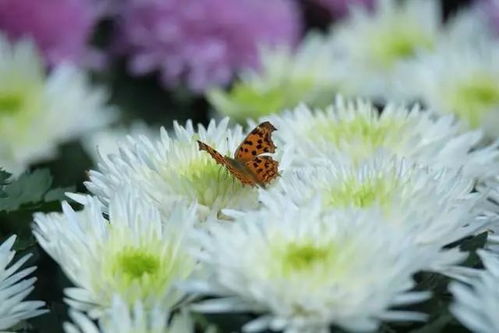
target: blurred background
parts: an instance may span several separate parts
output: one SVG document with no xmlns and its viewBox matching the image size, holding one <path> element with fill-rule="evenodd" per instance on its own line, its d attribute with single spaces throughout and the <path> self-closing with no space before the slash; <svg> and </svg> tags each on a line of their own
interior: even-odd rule
<svg viewBox="0 0 499 333">
<path fill-rule="evenodd" d="M 50 186 L 84 192 L 87 171 L 96 167 L 96 146 L 103 152 L 114 149 L 116 140 L 122 140 L 127 133 L 157 136 L 159 127 L 171 128 L 175 119 L 182 124 L 190 119 L 195 123 L 207 124 L 210 119 L 230 115 L 234 122 L 244 123 L 246 118 L 253 118 L 293 106 L 301 100 L 308 101 L 308 95 L 286 101 L 269 90 L 255 97 L 253 91 L 243 90 L 244 82 L 253 80 L 264 86 L 267 82 L 253 78 L 266 66 L 261 47 L 278 47 L 291 54 L 298 49 L 305 38 L 317 33 L 327 35 L 349 19 L 351 4 L 364 8 L 368 12 L 376 10 L 377 0 L 101 0 L 0 0 L 0 35 L 13 44 L 28 40 L 36 49 L 42 69 L 41 77 L 51 77 L 62 66 L 71 65 L 87 77 L 89 86 L 100 89 L 105 106 L 98 106 L 111 116 L 90 131 L 77 136 L 68 135 L 57 143 L 52 154 L 31 159 L 18 170 L 6 170 L 16 175 L 26 170 L 49 169 L 52 179 Z M 37 265 L 38 287 L 32 298 L 45 300 L 52 311 L 48 314 L 34 319 L 17 330 L 29 332 L 61 332 L 66 310 L 62 300 L 62 290 L 68 283 L 55 264 L 40 250 L 35 250 L 35 255 L 31 260 Z M 31 206 L 27 209 L 0 213 L 0 241 L 14 232 L 21 238 L 16 248 L 20 253 L 35 246 L 30 232 L 31 214 L 37 210 L 60 210 L 56 200 L 48 204 Z M 499 28 L 499 6 L 497 2 L 484 0 L 436 0 L 442 25 L 463 9 L 485 12 L 483 20 Z M 11 120 L 2 122 L 12 107 L 6 95 L 16 79 L 6 73 L 10 62 L 0 60 L 0 110 L 0 131 L 12 128 Z M 84 97 L 79 105 L 62 104 L 61 109 L 76 108 L 79 122 L 87 122 L 97 115 L 86 108 Z M 302 56 L 311 62 L 301 64 L 304 73 L 316 66 L 319 72 L 327 71 L 315 63 L 322 59 L 319 47 Z M 321 93 L 322 104 L 332 102 L 337 89 L 326 84 Z M 37 135 L 36 128 L 24 127 L 13 132 L 20 137 L 28 130 Z M 51 121 L 52 127 L 63 126 L 65 121 L 56 117 Z M 357 93 L 354 88 L 346 94 L 371 97 L 370 93 Z M 0 42 L 0 57 L 7 55 Z M 64 99 L 65 91 L 61 89 L 57 98 Z M 7 146 L 6 139 L 0 132 L 0 140 Z M 294 89 L 289 89 L 288 96 L 294 97 Z M 352 42 L 361 44 L 366 42 L 359 39 Z M 45 137 L 39 134 L 38 141 L 44 141 Z M 0 156 L 3 149 L 0 141 Z"/>
<path fill-rule="evenodd" d="M 62 62 L 71 62 L 86 70 L 95 84 L 104 87 L 109 94 L 108 103 L 119 110 L 119 116 L 111 123 L 110 128 L 132 128 L 141 133 L 145 125 L 171 127 L 173 119 L 183 123 L 187 120 L 206 124 L 213 114 L 205 92 L 213 86 L 230 89 L 240 69 L 258 67 L 258 46 L 262 44 L 283 44 L 295 46 L 311 31 L 326 32 L 348 15 L 348 6 L 356 4 L 373 8 L 375 0 L 239 0 L 169 1 L 138 0 L 128 1 L 80 0 L 0 0 L 0 31 L 12 41 L 28 38 L 33 40 L 42 55 L 47 71 Z M 93 155 L 81 145 L 81 139 L 60 144 L 58 158 L 51 161 L 32 164 L 32 168 L 49 167 L 53 172 L 56 185 L 77 185 L 79 190 L 84 190 L 81 184 L 85 177 L 85 171 L 92 167 Z M 442 21 L 462 8 L 473 4 L 473 0 L 435 0 L 442 7 Z M 93 146 L 88 139 L 87 145 Z"/>
</svg>

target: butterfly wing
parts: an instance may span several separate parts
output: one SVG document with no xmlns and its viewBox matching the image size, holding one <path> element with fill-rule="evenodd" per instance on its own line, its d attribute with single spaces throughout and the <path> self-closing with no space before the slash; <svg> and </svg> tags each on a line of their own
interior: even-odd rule
<svg viewBox="0 0 499 333">
<path fill-rule="evenodd" d="M 254 186 L 258 182 L 256 176 L 249 171 L 245 165 L 231 158 L 225 157 L 213 148 L 206 144 L 198 140 L 199 150 L 207 151 L 211 156 L 218 164 L 222 165 L 236 178 L 243 184 L 248 185 Z"/>
<path fill-rule="evenodd" d="M 243 161 L 243 162 L 252 160 L 254 157 L 264 153 L 274 153 L 276 148 L 272 140 L 271 133 L 277 129 L 269 122 L 267 121 L 260 124 L 250 132 L 239 146 L 235 152 L 234 158 L 239 161 Z"/>
<path fill-rule="evenodd" d="M 197 141 L 199 149 L 200 150 L 208 152 L 215 161 L 219 164 L 225 166 L 227 165 L 226 158 L 221 154 L 213 148 L 206 144 L 198 140 Z"/>
<path fill-rule="evenodd" d="M 264 186 L 268 184 L 278 176 L 279 176 L 278 167 L 279 163 L 273 159 L 269 156 L 258 156 L 244 163 L 249 172 L 253 174 L 256 179 L 256 183 L 259 185 Z"/>
</svg>

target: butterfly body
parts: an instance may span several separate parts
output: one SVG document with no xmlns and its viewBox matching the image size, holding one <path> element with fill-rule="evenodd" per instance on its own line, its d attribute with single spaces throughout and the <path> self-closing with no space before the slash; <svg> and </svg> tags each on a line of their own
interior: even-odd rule
<svg viewBox="0 0 499 333">
<path fill-rule="evenodd" d="M 271 139 L 271 134 L 276 128 L 269 122 L 263 122 L 250 132 L 235 151 L 234 157 L 224 156 L 208 145 L 198 140 L 199 149 L 208 152 L 217 163 L 224 166 L 229 172 L 243 184 L 253 186 L 257 185 L 264 186 L 270 182 L 279 175 L 278 170 L 278 162 L 274 160 L 269 156 L 261 156 L 263 153 L 274 153 L 276 148 Z"/>
</svg>

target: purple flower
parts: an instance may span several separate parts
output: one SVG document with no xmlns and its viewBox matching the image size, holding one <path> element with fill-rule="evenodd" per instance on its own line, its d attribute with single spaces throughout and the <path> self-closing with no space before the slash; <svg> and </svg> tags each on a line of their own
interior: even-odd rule
<svg viewBox="0 0 499 333">
<path fill-rule="evenodd" d="M 95 0 L 0 0 L 0 32 L 4 32 L 11 40 L 27 37 L 33 39 L 46 59 L 47 64 L 52 65 L 65 61 L 77 63 L 87 62 L 89 56 L 87 43 L 98 17 L 98 7 Z"/>
<path fill-rule="evenodd" d="M 487 16 L 491 26 L 496 35 L 499 35 L 499 0 L 480 0 L 478 1 L 477 1 L 479 8 L 483 11 L 481 12 Z"/>
<path fill-rule="evenodd" d="M 119 20 L 120 46 L 131 56 L 130 71 L 139 75 L 159 70 L 163 84 L 171 86 L 183 81 L 194 91 L 200 92 L 214 85 L 222 85 L 228 83 L 236 70 L 247 67 L 254 67 L 258 65 L 257 52 L 260 44 L 294 44 L 298 39 L 301 29 L 298 8 L 293 0 L 124 0 L 123 6 L 119 11 Z"/>
<path fill-rule="evenodd" d="M 355 5 L 361 5 L 365 6 L 369 8 L 373 8 L 376 0 L 314 0 L 325 8 L 329 10 L 329 11 L 333 17 L 342 17 L 349 13 L 348 12 L 350 6 Z"/>
</svg>

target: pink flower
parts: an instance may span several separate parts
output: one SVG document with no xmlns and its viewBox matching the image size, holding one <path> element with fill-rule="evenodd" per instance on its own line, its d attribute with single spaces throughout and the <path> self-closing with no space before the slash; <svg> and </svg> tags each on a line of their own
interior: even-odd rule
<svg viewBox="0 0 499 333">
<path fill-rule="evenodd" d="M 348 14 L 348 11 L 351 5 L 360 5 L 365 6 L 369 8 L 373 8 L 376 0 L 314 0 L 325 8 L 329 10 L 329 11 L 333 17 L 342 17 Z"/>
<path fill-rule="evenodd" d="M 95 0 L 0 0 L 0 31 L 6 34 L 11 40 L 25 37 L 33 39 L 46 59 L 47 64 L 52 65 L 64 61 L 79 63 L 87 61 L 88 51 L 87 44 L 97 20 L 98 12 Z"/>
<path fill-rule="evenodd" d="M 293 0 L 124 0 L 123 6 L 119 12 L 120 44 L 130 56 L 130 70 L 135 74 L 143 74 L 159 70 L 164 84 L 168 87 L 184 81 L 192 90 L 200 92 L 213 85 L 222 85 L 228 83 L 236 70 L 246 67 L 254 67 L 258 65 L 257 52 L 260 44 L 294 44 L 298 39 L 301 28 L 298 10 Z"/>
</svg>

